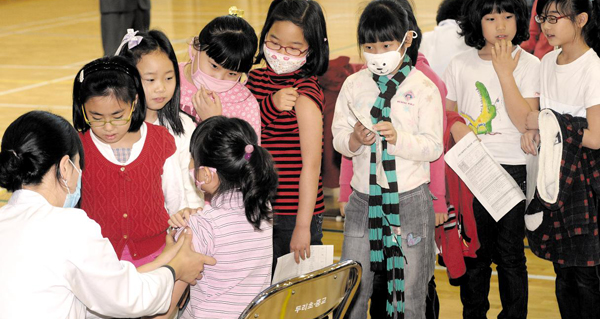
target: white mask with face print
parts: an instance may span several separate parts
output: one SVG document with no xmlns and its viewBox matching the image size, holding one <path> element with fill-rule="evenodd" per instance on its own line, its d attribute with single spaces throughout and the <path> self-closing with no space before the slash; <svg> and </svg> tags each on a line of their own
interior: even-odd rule
<svg viewBox="0 0 600 319">
<path fill-rule="evenodd" d="M 402 47 L 406 39 L 406 35 L 397 50 L 378 54 L 363 52 L 363 55 L 366 61 L 367 67 L 372 73 L 379 75 L 387 75 L 396 69 L 403 59 L 406 53 L 407 47 L 401 55 L 399 51 Z M 411 30 L 406 33 L 413 32 L 413 39 L 417 37 L 417 33 Z"/>
</svg>

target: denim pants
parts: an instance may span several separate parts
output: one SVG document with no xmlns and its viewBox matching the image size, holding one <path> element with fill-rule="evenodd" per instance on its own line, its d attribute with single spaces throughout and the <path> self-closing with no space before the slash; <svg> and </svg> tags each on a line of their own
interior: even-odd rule
<svg viewBox="0 0 600 319">
<path fill-rule="evenodd" d="M 554 269 L 557 276 L 555 284 L 556 286 L 556 295 L 561 316 L 562 319 L 600 319 L 600 265 L 588 267 L 563 267 L 554 262 Z"/>
<path fill-rule="evenodd" d="M 486 318 L 486 314 L 490 307 L 488 299 L 492 269 L 490 264 L 494 262 L 497 266 L 500 298 L 503 310 L 498 315 L 498 319 L 511 318 L 526 318 L 527 314 L 528 292 L 528 281 L 524 248 L 525 227 L 524 223 L 525 201 L 519 203 L 497 222 L 491 216 L 477 199 L 473 200 L 473 210 L 476 221 L 478 236 L 481 245 L 477 253 L 477 258 L 465 258 L 467 269 L 464 280 L 460 287 L 460 294 L 463 307 L 463 319 L 475 319 Z M 525 188 L 526 170 L 524 165 L 503 165 L 503 167 L 524 190 Z"/>
<path fill-rule="evenodd" d="M 274 274 L 277 261 L 277 258 L 290 253 L 290 243 L 296 223 L 296 215 L 274 215 L 273 240 L 273 256 L 272 275 Z M 322 228 L 323 218 L 322 214 L 317 214 L 312 217 L 310 229 L 311 235 L 311 245 L 322 245 L 322 239 L 323 235 Z"/>
<path fill-rule="evenodd" d="M 435 219 L 431 194 L 427 185 L 423 184 L 415 189 L 399 194 L 401 231 L 401 246 L 406 258 L 405 271 L 405 318 L 425 318 L 425 304 L 429 281 L 432 277 L 435 265 L 434 230 Z M 341 260 L 351 259 L 361 263 L 363 271 L 360 285 L 348 312 L 347 318 L 354 319 L 367 319 L 368 302 L 373 292 L 374 274 L 370 268 L 370 251 L 368 221 L 368 195 L 356 192 L 350 195 L 346 208 L 346 216 L 343 247 Z M 407 238 L 410 234 L 412 238 L 410 247 Z"/>
</svg>

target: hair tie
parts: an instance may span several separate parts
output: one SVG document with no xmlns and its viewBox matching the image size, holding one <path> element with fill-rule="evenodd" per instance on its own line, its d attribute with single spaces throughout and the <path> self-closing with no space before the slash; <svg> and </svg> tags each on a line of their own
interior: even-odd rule
<svg viewBox="0 0 600 319">
<path fill-rule="evenodd" d="M 239 9 L 235 6 L 231 6 L 229 9 L 229 15 L 236 17 L 243 18 L 244 12 L 244 10 Z"/>
<path fill-rule="evenodd" d="M 16 152 L 15 150 L 11 149 L 12 150 L 8 150 L 6 151 L 12 152 L 17 159 L 20 159 L 20 157 Z"/>
<path fill-rule="evenodd" d="M 247 146 L 246 144 L 244 151 L 245 149 L 244 159 L 247 161 L 249 161 L 251 157 L 254 150 L 254 146 L 250 144 L 248 144 Z"/>
<path fill-rule="evenodd" d="M 115 53 L 114 55 L 117 56 L 121 50 L 124 45 L 127 44 L 129 49 L 132 49 L 138 45 L 143 40 L 143 36 L 136 36 L 136 34 L 140 31 L 134 31 L 134 29 L 127 29 L 127 34 L 124 36 L 122 41 Z"/>
<path fill-rule="evenodd" d="M 327 42 L 329 40 L 326 38 L 324 38 L 324 42 Z"/>
</svg>

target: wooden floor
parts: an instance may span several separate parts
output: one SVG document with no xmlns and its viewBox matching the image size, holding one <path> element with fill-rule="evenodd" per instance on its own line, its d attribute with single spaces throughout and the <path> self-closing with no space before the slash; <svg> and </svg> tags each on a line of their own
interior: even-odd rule
<svg viewBox="0 0 600 319">
<path fill-rule="evenodd" d="M 12 121 L 25 112 L 36 109 L 47 110 L 71 119 L 71 105 L 72 83 L 75 73 L 86 63 L 102 55 L 100 32 L 99 5 L 97 0 L 0 0 L 0 136 Z M 198 0 L 157 0 L 152 2 L 151 27 L 163 30 L 170 38 L 180 59 L 185 59 L 187 52 L 186 41 L 191 37 L 197 35 L 203 26 L 214 17 L 226 14 L 229 6 L 235 5 L 246 11 L 245 17 L 260 33 L 270 1 L 259 0 L 202 1 Z M 362 0 L 320 0 L 326 15 L 332 58 L 342 55 L 348 55 L 355 61 L 359 61 L 356 43 L 356 26 L 359 14 L 367 2 Z M 554 294 L 554 276 L 550 263 L 540 260 L 527 251 L 530 280 L 529 318 L 553 319 L 559 317 Z M 440 269 L 435 272 L 440 297 L 442 318 L 461 318 L 461 311 L 458 289 L 449 285 L 444 270 Z M 435 13 L 440 0 L 413 0 L 416 4 L 416 14 L 421 28 L 426 32 L 435 26 Z M 340 230 L 343 224 L 332 220 L 325 223 L 325 243 L 336 245 L 336 256 L 340 256 L 343 236 Z M 491 308 L 489 316 L 496 317 L 501 308 L 497 291 L 497 279 L 494 275 L 490 296 Z M 4 204 L 10 195 L 0 189 L 0 205 Z M 330 200 L 328 209 L 336 209 Z"/>
</svg>

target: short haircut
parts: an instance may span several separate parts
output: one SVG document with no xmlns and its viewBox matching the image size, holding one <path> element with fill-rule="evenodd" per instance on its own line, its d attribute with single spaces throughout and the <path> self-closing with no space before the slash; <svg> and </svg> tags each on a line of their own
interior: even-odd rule
<svg viewBox="0 0 600 319">
<path fill-rule="evenodd" d="M 175 90 L 172 99 L 167 102 L 163 108 L 157 111 L 159 124 L 163 126 L 169 126 L 177 136 L 184 133 L 184 128 L 180 116 L 180 79 L 179 68 L 176 54 L 167 36 L 162 32 L 158 30 L 151 30 L 147 32 L 138 32 L 137 35 L 142 37 L 141 42 L 130 50 L 125 44 L 118 55 L 127 58 L 132 65 L 136 66 L 143 56 L 157 51 L 165 53 L 171 61 L 173 65 L 176 84 Z"/>
<path fill-rule="evenodd" d="M 76 129 L 81 132 L 86 132 L 90 127 L 85 121 L 82 110 L 82 106 L 91 98 L 101 96 L 105 97 L 111 96 L 130 105 L 138 97 L 136 106 L 132 114 L 130 126 L 128 132 L 137 132 L 145 120 L 146 110 L 146 106 L 145 97 L 139 74 L 136 67 L 129 63 L 125 58 L 118 56 L 106 57 L 95 60 L 85 65 L 77 74 L 74 81 L 73 92 L 73 124 Z"/>
<path fill-rule="evenodd" d="M 306 63 L 302 66 L 300 74 L 303 77 L 308 77 L 316 75 L 322 75 L 327 71 L 329 60 L 329 43 L 327 36 L 326 24 L 321 6 L 315 1 L 311 0 L 274 0 L 270 5 L 260 38 L 259 53 L 255 61 L 255 65 L 259 63 L 264 59 L 263 45 L 267 34 L 275 22 L 280 21 L 287 21 L 291 22 L 303 30 L 304 37 L 309 46 Z"/>
<path fill-rule="evenodd" d="M 530 15 L 527 11 L 527 6 L 524 0 L 467 0 L 463 6 L 464 9 L 458 22 L 461 29 L 460 35 L 464 36 L 465 42 L 468 46 L 473 47 L 479 50 L 485 46 L 486 41 L 483 35 L 482 26 L 482 19 L 485 15 L 496 12 L 497 13 L 506 12 L 514 14 L 516 19 L 516 34 L 512 41 L 513 45 L 518 45 L 529 38 L 529 31 L 528 26 Z"/>
<path fill-rule="evenodd" d="M 417 37 L 412 39 L 412 44 L 407 50 L 406 54 L 411 58 L 412 65 L 415 66 L 418 58 L 418 52 L 422 39 L 422 32 L 418 24 L 415 16 L 413 11 L 412 4 L 407 0 L 395 0 L 403 7 L 406 12 L 409 24 L 408 29 L 417 32 Z M 412 34 L 408 36 L 412 37 Z"/>
<path fill-rule="evenodd" d="M 84 169 L 84 153 L 82 143 L 77 133 L 71 124 L 60 116 L 44 111 L 31 111 L 21 116 L 11 123 L 3 135 L 0 156 L 0 186 L 11 192 L 22 189 L 23 185 L 37 185 L 41 183 L 43 178 L 50 169 L 55 165 L 57 179 L 61 179 L 59 165 L 62 158 L 67 154 L 73 162 L 76 155 L 79 155 L 80 168 Z"/>
<path fill-rule="evenodd" d="M 365 8 L 359 19 L 357 35 L 359 46 L 368 43 L 372 43 L 390 41 L 397 41 L 402 42 L 410 25 L 408 15 L 405 9 L 399 2 L 392 0 L 380 0 L 376 1 L 371 1 Z"/>
<path fill-rule="evenodd" d="M 238 72 L 248 73 L 252 67 L 254 58 L 257 50 L 257 37 L 255 31 L 247 21 L 240 17 L 230 15 L 226 15 L 214 19 L 205 26 L 194 40 L 193 44 L 195 49 L 199 51 L 205 51 L 207 55 L 220 65 L 226 69 Z"/>
</svg>

